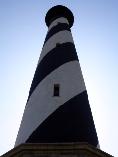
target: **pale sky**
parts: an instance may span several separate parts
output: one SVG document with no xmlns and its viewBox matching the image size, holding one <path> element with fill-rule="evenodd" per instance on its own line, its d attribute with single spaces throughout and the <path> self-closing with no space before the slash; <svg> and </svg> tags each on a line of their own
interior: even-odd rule
<svg viewBox="0 0 118 157">
<path fill-rule="evenodd" d="M 118 156 L 118 101 L 118 47 L 118 0 L 47 0 L 0 0 L 0 125 L 1 123 L 0 132 L 0 155 L 1 155 L 13 148 L 27 99 L 30 87 L 40 54 L 47 31 L 47 27 L 45 23 L 45 15 L 48 10 L 55 5 L 59 5 L 59 4 L 67 6 L 73 12 L 75 19 L 72 29 L 72 33 L 79 59 L 88 94 L 90 104 L 98 136 L 101 149 L 102 150 L 116 157 Z"/>
</svg>

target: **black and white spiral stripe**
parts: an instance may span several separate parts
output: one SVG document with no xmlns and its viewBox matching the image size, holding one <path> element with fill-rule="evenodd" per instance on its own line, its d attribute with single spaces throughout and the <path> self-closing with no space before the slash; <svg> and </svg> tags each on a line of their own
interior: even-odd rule
<svg viewBox="0 0 118 157">
<path fill-rule="evenodd" d="M 89 104 L 87 94 L 78 59 L 71 33 L 67 19 L 63 17 L 60 17 L 53 21 L 49 27 L 49 30 L 46 37 L 42 51 L 35 74 L 33 80 L 30 90 L 28 99 L 19 131 L 15 145 L 19 145 L 21 143 L 37 143 L 44 142 L 42 143 L 55 142 L 87 142 L 95 146 L 99 145 L 94 124 Z M 53 90 L 54 84 L 60 84 L 60 97 L 53 97 Z"/>
</svg>

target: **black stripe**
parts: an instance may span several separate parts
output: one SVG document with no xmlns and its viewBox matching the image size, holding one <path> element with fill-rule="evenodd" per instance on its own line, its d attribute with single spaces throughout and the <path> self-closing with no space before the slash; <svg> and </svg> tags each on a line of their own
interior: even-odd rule
<svg viewBox="0 0 118 157">
<path fill-rule="evenodd" d="M 40 82 L 42 80 L 50 73 L 57 68 L 67 62 L 75 60 L 78 60 L 77 54 L 73 43 L 68 43 L 70 42 L 61 44 L 55 48 L 50 51 L 41 61 L 38 66 L 36 70 L 32 84 L 30 90 L 28 100 L 29 98 L 36 87 Z"/>
<path fill-rule="evenodd" d="M 91 111 L 88 100 L 87 92 L 85 90 L 84 92 L 78 95 L 71 99 L 63 105 L 60 107 L 47 118 L 31 135 L 27 140 L 26 143 L 46 143 L 65 142 L 88 142 L 88 143 L 97 147 L 98 141 L 98 140 L 95 127 L 94 124 Z"/>
<path fill-rule="evenodd" d="M 66 30 L 70 31 L 69 25 L 65 23 L 59 23 L 59 24 L 55 26 L 49 31 L 47 35 L 44 43 L 52 36 L 57 33 L 61 31 Z"/>
</svg>

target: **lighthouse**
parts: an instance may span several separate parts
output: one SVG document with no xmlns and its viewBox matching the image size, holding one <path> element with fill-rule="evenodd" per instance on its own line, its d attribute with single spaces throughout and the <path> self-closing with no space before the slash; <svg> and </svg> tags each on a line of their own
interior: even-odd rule
<svg viewBox="0 0 118 157">
<path fill-rule="evenodd" d="M 62 143 L 85 142 L 95 147 L 98 147 L 98 140 L 96 131 L 92 115 L 91 109 L 89 104 L 87 92 L 82 74 L 82 73 L 74 43 L 71 31 L 71 28 L 74 22 L 74 17 L 72 13 L 68 8 L 64 6 L 59 5 L 53 7 L 48 11 L 46 15 L 45 20 L 48 30 L 37 66 L 31 86 L 21 123 L 17 137 L 15 147 L 23 143 Z"/>
</svg>

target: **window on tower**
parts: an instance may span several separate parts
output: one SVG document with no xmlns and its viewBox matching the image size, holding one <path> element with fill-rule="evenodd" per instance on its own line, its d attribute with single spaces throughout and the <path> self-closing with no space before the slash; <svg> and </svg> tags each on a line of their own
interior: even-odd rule
<svg viewBox="0 0 118 157">
<path fill-rule="evenodd" d="M 60 46 L 60 43 L 56 43 L 56 47 Z"/>
<path fill-rule="evenodd" d="M 60 92 L 60 85 L 58 84 L 54 84 L 54 87 L 53 96 L 59 96 Z"/>
<path fill-rule="evenodd" d="M 57 22 L 57 24 L 61 24 L 61 22 Z"/>
</svg>

